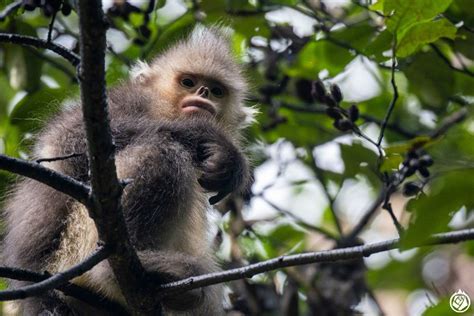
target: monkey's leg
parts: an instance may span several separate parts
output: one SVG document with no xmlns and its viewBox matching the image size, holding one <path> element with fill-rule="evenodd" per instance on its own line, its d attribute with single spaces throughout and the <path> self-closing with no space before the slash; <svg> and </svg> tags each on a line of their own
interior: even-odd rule
<svg viewBox="0 0 474 316">
<path fill-rule="evenodd" d="M 128 146 L 117 155 L 117 169 L 120 179 L 131 179 L 125 189 L 122 202 L 129 232 L 134 246 L 139 250 L 139 255 L 146 269 L 161 280 L 172 281 L 217 270 L 210 252 L 207 233 L 206 197 L 197 181 L 198 174 L 191 154 L 180 144 L 167 138 L 167 135 L 157 135 Z M 192 310 L 195 315 L 215 315 L 214 310 L 220 310 L 221 297 L 215 286 L 186 292 L 166 298 L 163 304 L 173 310 Z M 203 309 L 203 313 L 197 311 Z"/>
<path fill-rule="evenodd" d="M 67 206 L 69 200 L 67 196 L 31 179 L 27 179 L 19 182 L 7 201 L 5 207 L 7 230 L 3 246 L 3 258 L 5 265 L 20 268 L 41 272 L 48 269 L 47 264 L 59 246 L 62 233 L 65 228 L 68 211 Z M 64 305 L 58 297 L 53 297 L 51 292 L 37 298 L 32 298 L 20 301 L 21 307 L 24 315 L 32 315 L 30 311 L 35 311 L 36 314 L 44 310 L 50 311 L 55 310 L 66 310 Z M 16 288 L 27 285 L 27 282 L 11 281 L 9 286 Z"/>
<path fill-rule="evenodd" d="M 187 224 L 192 219 L 199 221 L 206 220 L 204 210 L 199 214 L 193 214 L 193 208 L 198 202 L 200 192 L 196 192 L 198 188 L 195 169 L 191 158 L 187 151 L 178 144 L 170 141 L 163 137 L 152 135 L 148 140 L 146 136 L 137 143 L 128 146 L 118 153 L 116 159 L 117 171 L 119 178 L 127 182 L 122 198 L 123 209 L 132 242 L 138 250 L 169 246 L 176 238 L 181 239 L 179 229 Z"/>
<path fill-rule="evenodd" d="M 193 256 L 179 252 L 171 251 L 142 251 L 137 254 L 152 281 L 154 277 L 159 281 L 170 282 L 190 277 L 213 272 L 218 270 L 214 262 L 210 258 Z M 222 306 L 222 286 L 216 285 L 178 293 L 174 293 L 164 297 L 163 302 L 165 307 L 175 311 L 184 311 L 192 309 L 194 315 L 221 315 L 223 311 Z"/>
</svg>

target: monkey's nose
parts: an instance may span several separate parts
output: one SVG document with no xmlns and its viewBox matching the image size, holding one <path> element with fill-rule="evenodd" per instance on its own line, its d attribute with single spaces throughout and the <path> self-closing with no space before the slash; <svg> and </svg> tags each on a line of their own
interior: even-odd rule
<svg viewBox="0 0 474 316">
<path fill-rule="evenodd" d="M 207 87 L 203 86 L 201 86 L 197 91 L 196 93 L 197 95 L 202 97 L 204 98 L 208 98 L 209 96 L 209 89 Z"/>
</svg>

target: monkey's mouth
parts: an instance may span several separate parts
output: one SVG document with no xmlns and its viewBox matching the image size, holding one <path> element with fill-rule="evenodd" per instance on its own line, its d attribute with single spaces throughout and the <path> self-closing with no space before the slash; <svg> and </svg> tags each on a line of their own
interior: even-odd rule
<svg viewBox="0 0 474 316">
<path fill-rule="evenodd" d="M 187 99 L 182 102 L 181 107 L 185 113 L 197 112 L 206 111 L 213 115 L 213 116 L 216 115 L 216 110 L 212 103 L 209 102 L 202 98 L 197 97 L 199 98 L 191 98 Z"/>
</svg>

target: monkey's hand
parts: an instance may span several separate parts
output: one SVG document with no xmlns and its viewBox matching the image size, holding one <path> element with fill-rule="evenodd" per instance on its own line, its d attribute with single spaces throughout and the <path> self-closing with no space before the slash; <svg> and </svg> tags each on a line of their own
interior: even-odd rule
<svg viewBox="0 0 474 316">
<path fill-rule="evenodd" d="M 181 143 L 191 150 L 198 167 L 203 172 L 198 180 L 200 184 L 205 190 L 218 193 L 209 199 L 210 204 L 215 204 L 221 200 L 230 193 L 237 191 L 244 187 L 249 178 L 249 172 L 246 158 L 240 150 L 233 143 L 228 136 L 221 132 L 217 126 L 211 122 L 203 120 L 194 120 L 190 122 L 184 122 L 179 130 L 173 131 L 173 135 L 179 138 Z"/>
<path fill-rule="evenodd" d="M 198 181 L 203 188 L 209 191 L 217 192 L 217 195 L 213 196 L 209 199 L 210 204 L 216 204 L 230 193 L 241 189 L 248 176 L 248 169 L 246 159 L 237 147 L 225 136 L 214 131 L 209 131 L 208 135 L 201 140 L 198 144 L 197 151 L 197 156 L 202 174 Z"/>
<path fill-rule="evenodd" d="M 246 171 L 246 165 L 245 160 L 239 150 L 230 143 L 227 139 L 218 137 L 214 139 L 209 139 L 198 145 L 198 155 L 203 173 L 198 181 L 203 188 L 209 191 L 219 192 L 209 200 L 210 204 L 215 204 L 221 200 L 230 193 L 240 188 L 244 180 Z"/>
</svg>

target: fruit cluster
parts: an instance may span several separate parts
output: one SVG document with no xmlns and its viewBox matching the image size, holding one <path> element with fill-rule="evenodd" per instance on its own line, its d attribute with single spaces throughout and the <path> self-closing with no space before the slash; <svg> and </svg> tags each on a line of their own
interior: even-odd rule
<svg viewBox="0 0 474 316">
<path fill-rule="evenodd" d="M 334 119 L 333 126 L 341 131 L 346 131 L 351 130 L 355 127 L 354 123 L 359 119 L 359 109 L 355 104 L 351 105 L 347 110 L 340 107 L 340 103 L 343 99 L 342 93 L 339 87 L 335 84 L 331 85 L 328 92 L 322 81 L 318 80 L 313 82 L 311 92 L 312 97 L 318 102 L 327 106 L 325 111 L 328 116 Z"/>
<path fill-rule="evenodd" d="M 27 11 L 32 11 L 38 8 L 42 9 L 45 16 L 51 16 L 61 10 L 61 13 L 66 16 L 70 14 L 72 10 L 70 3 L 66 0 L 23 0 L 22 3 L 23 8 Z"/>
<path fill-rule="evenodd" d="M 417 172 L 423 179 L 429 178 L 430 174 L 428 167 L 433 166 L 433 160 L 431 156 L 421 149 L 414 149 L 409 151 L 404 161 L 400 170 L 400 174 L 405 178 L 407 178 L 413 175 Z M 416 181 L 409 181 L 404 184 L 403 189 L 403 194 L 406 196 L 412 196 L 418 194 L 421 190 L 423 186 L 423 183 Z"/>
</svg>

